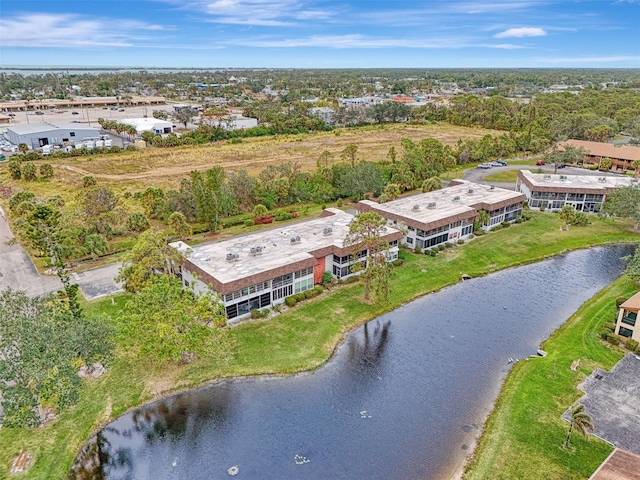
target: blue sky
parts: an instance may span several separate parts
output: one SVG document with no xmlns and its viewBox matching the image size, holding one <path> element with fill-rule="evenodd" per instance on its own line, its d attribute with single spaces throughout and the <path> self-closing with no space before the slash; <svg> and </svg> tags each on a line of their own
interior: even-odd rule
<svg viewBox="0 0 640 480">
<path fill-rule="evenodd" d="M 589 67 L 593 68 L 640 67 L 640 0 L 575 0 L 571 1 L 505 0 L 458 1 L 454 0 L 150 0 L 78 0 L 66 1 L 0 0 L 0 65 L 90 65 L 168 67 L 281 67 L 311 68 L 440 67 Z"/>
</svg>

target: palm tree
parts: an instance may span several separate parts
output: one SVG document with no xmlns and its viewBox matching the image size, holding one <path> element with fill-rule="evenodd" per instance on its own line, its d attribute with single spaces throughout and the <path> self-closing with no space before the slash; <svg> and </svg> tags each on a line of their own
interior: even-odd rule
<svg viewBox="0 0 640 480">
<path fill-rule="evenodd" d="M 638 177 L 638 171 L 640 168 L 640 159 L 637 159 L 633 161 L 631 165 L 635 170 L 635 177 Z"/>
<path fill-rule="evenodd" d="M 573 428 L 582 435 L 586 437 L 587 430 L 593 430 L 594 428 L 591 418 L 584 410 L 584 405 L 580 404 L 575 407 L 571 406 L 570 424 L 567 436 L 563 448 L 567 449 L 571 438 Z"/>
<path fill-rule="evenodd" d="M 485 210 L 479 210 L 476 218 L 478 222 L 480 227 L 488 225 L 488 224 L 490 220 L 489 212 Z"/>
</svg>

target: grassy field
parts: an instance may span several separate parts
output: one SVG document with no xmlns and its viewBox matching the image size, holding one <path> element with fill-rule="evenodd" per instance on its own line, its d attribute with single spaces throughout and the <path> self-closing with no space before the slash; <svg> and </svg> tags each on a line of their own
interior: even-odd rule
<svg viewBox="0 0 640 480">
<path fill-rule="evenodd" d="M 265 321 L 248 322 L 229 330 L 234 342 L 233 356 L 225 363 L 213 358 L 202 358 L 187 366 L 161 365 L 131 360 L 124 352 L 119 352 L 107 374 L 100 378 L 86 383 L 76 406 L 66 411 L 51 425 L 42 429 L 0 429 L 0 467 L 7 469 L 11 459 L 24 449 L 34 453 L 35 462 L 27 478 L 40 479 L 63 478 L 78 450 L 91 434 L 111 419 L 140 404 L 182 389 L 194 387 L 217 379 L 239 375 L 284 374 L 316 368 L 328 359 L 336 345 L 346 333 L 362 323 L 417 297 L 459 281 L 463 273 L 479 276 L 507 267 L 531 262 L 569 250 L 600 244 L 624 242 L 637 242 L 640 238 L 627 224 L 605 222 L 595 217 L 591 226 L 560 231 L 561 220 L 554 214 L 535 214 L 531 221 L 479 237 L 468 243 L 443 252 L 436 257 L 408 254 L 405 264 L 393 270 L 391 281 L 391 302 L 384 305 L 367 305 L 356 300 L 362 295 L 362 286 L 358 283 L 341 286 Z M 126 301 L 126 296 L 117 296 L 115 300 L 105 299 L 86 305 L 87 312 L 117 316 Z M 5 470 L 0 470 L 0 477 L 8 475 Z"/>
<path fill-rule="evenodd" d="M 397 124 L 342 129 L 329 132 L 318 132 L 307 134 L 248 138 L 237 144 L 224 142 L 203 146 L 186 146 L 167 149 L 151 148 L 134 152 L 126 152 L 116 155 L 101 155 L 40 161 L 35 164 L 51 162 L 57 175 L 49 181 L 29 182 L 7 180 L 7 184 L 30 190 L 39 195 L 61 194 L 67 200 L 72 199 L 66 194 L 80 188 L 83 176 L 93 175 L 101 185 L 109 185 L 117 192 L 142 190 L 150 186 L 166 188 L 176 188 L 181 180 L 192 170 L 200 170 L 219 165 L 229 170 L 245 169 L 255 175 L 266 166 L 290 161 L 299 163 L 303 171 L 313 170 L 321 153 L 326 150 L 330 151 L 338 161 L 345 146 L 352 143 L 358 146 L 357 158 L 376 162 L 385 158 L 392 145 L 400 155 L 401 149 L 400 139 L 407 138 L 416 141 L 431 137 L 453 147 L 459 139 L 480 138 L 487 134 L 500 134 L 491 130 L 454 126 L 446 124 L 420 125 Z M 0 167 L 0 175 L 7 168 L 4 162 Z"/>
<path fill-rule="evenodd" d="M 560 418 L 563 412 L 583 394 L 575 387 L 596 367 L 608 370 L 624 355 L 619 349 L 603 343 L 597 337 L 603 324 L 613 319 L 616 313 L 615 300 L 618 296 L 630 296 L 638 291 L 638 285 L 623 276 L 583 305 L 577 313 L 551 336 L 541 347 L 549 353 L 546 357 L 518 363 L 509 374 L 493 412 L 488 420 L 473 461 L 469 465 L 464 480 L 489 479 L 538 479 L 559 480 L 588 478 L 613 450 L 609 445 L 593 437 L 583 438 L 578 434 L 573 435 L 569 449 L 562 448 L 569 424 Z M 571 362 L 580 358 L 580 368 L 575 372 L 570 370 Z"/>
<path fill-rule="evenodd" d="M 484 181 L 489 182 L 510 182 L 514 183 L 516 182 L 518 170 L 504 170 L 499 172 L 486 175 L 483 179 Z"/>
</svg>

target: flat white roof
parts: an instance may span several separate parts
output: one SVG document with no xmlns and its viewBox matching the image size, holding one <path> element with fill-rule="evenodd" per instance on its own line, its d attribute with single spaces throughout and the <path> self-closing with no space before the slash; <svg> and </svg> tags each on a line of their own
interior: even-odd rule
<svg viewBox="0 0 640 480">
<path fill-rule="evenodd" d="M 13 132 L 18 135 L 23 135 L 48 132 L 51 131 L 55 131 L 61 129 L 78 130 L 91 130 L 97 133 L 101 129 L 91 126 L 82 124 L 63 122 L 58 123 L 42 122 L 36 122 L 38 123 L 26 124 L 22 124 L 7 126 L 7 130 Z"/>
<path fill-rule="evenodd" d="M 151 118 L 132 118 L 128 119 L 123 119 L 119 122 L 133 126 L 138 130 L 148 130 L 158 128 L 172 127 L 172 123 L 161 119 Z"/>
<path fill-rule="evenodd" d="M 574 175 L 534 173 L 528 170 L 521 170 L 520 172 L 528 182 L 535 187 L 577 188 L 582 189 L 606 189 L 637 184 L 637 180 L 626 176 L 603 173 L 598 175 Z"/>
<path fill-rule="evenodd" d="M 344 240 L 349 230 L 349 225 L 355 216 L 338 209 L 328 208 L 332 215 L 270 229 L 217 242 L 190 247 L 182 241 L 169 244 L 182 253 L 186 252 L 185 257 L 194 265 L 224 284 L 304 260 L 316 258 L 310 253 L 325 247 L 345 248 Z M 238 254 L 237 260 L 227 261 L 227 254 Z M 262 247 L 260 254 L 251 254 L 251 248 Z M 325 234 L 324 229 L 328 227 L 333 231 L 329 234 Z M 387 234 L 397 231 L 387 227 Z M 291 241 L 298 237 L 300 242 Z"/>
<path fill-rule="evenodd" d="M 455 180 L 461 184 L 446 187 L 436 191 L 418 194 L 379 204 L 375 202 L 366 200 L 360 202 L 371 206 L 377 210 L 393 214 L 426 224 L 436 222 L 465 213 L 472 213 L 476 211 L 478 205 L 484 203 L 490 205 L 512 200 L 515 204 L 523 194 L 518 192 L 462 180 Z"/>
</svg>

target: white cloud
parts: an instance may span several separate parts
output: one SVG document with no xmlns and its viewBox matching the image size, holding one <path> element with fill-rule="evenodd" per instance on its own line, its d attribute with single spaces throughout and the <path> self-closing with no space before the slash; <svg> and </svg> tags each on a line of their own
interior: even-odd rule
<svg viewBox="0 0 640 480">
<path fill-rule="evenodd" d="M 500 32 L 494 35 L 495 38 L 510 38 L 533 37 L 545 36 L 548 34 L 544 29 L 536 27 L 521 27 L 517 28 L 510 28 L 502 32 Z"/>
<path fill-rule="evenodd" d="M 324 20 L 329 18 L 333 15 L 329 9 L 307 8 L 298 0 L 225 0 L 203 1 L 198 0 L 186 3 L 186 8 L 203 11 L 211 17 L 208 21 L 213 23 L 264 26 L 293 26 L 298 24 L 302 21 L 313 20 Z"/>
<path fill-rule="evenodd" d="M 92 47 L 127 47 L 132 46 L 134 41 L 144 39 L 142 32 L 166 30 L 164 26 L 143 23 L 135 20 L 118 20 L 102 18 L 89 18 L 71 14 L 33 13 L 35 14 L 24 14 L 13 17 L 0 19 L 0 43 L 5 47 L 69 47 L 73 48 Z"/>
</svg>

